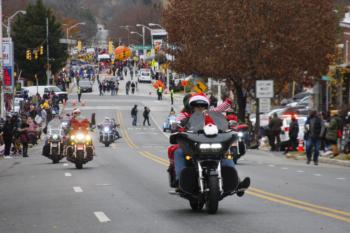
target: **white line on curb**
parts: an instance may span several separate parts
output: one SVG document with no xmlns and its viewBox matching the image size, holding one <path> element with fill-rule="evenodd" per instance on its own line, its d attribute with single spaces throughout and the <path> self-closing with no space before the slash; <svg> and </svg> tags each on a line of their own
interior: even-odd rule
<svg viewBox="0 0 350 233">
<path fill-rule="evenodd" d="M 284 167 L 280 168 L 283 170 L 288 170 L 290 168 Z"/>
<path fill-rule="evenodd" d="M 100 211 L 96 211 L 98 212 L 94 212 L 94 213 L 96 217 L 99 221 L 99 222 L 104 223 L 112 221 L 102 212 Z"/>
<path fill-rule="evenodd" d="M 301 170 L 299 170 L 295 172 L 299 173 L 303 173 L 305 172 Z"/>
<path fill-rule="evenodd" d="M 71 177 L 72 176 L 71 173 L 65 173 L 66 178 L 67 177 Z"/>
<path fill-rule="evenodd" d="M 73 187 L 73 190 L 77 193 L 79 193 L 83 192 L 82 188 L 80 187 Z"/>
</svg>

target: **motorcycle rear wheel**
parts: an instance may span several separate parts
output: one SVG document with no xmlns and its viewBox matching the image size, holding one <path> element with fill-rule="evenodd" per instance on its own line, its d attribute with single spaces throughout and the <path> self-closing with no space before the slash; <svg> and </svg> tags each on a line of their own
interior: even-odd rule
<svg viewBox="0 0 350 233">
<path fill-rule="evenodd" d="M 216 213 L 218 209 L 219 199 L 219 182 L 218 177 L 214 176 L 210 176 L 208 180 L 208 186 L 209 190 L 207 194 L 207 200 L 206 204 L 207 212 L 210 214 L 214 214 Z"/>
</svg>

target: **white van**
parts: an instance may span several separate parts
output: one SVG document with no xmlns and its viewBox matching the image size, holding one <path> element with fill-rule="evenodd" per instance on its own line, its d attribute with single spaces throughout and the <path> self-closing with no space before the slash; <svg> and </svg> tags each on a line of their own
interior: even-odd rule
<svg viewBox="0 0 350 233">
<path fill-rule="evenodd" d="M 67 92 L 63 91 L 59 88 L 56 86 L 30 86 L 21 88 L 27 91 L 28 91 L 28 95 L 31 96 L 36 95 L 38 92 L 42 97 L 44 94 L 48 94 L 52 92 L 52 91 L 57 95 L 58 95 L 61 102 L 63 102 L 63 100 L 67 101 L 68 100 L 68 96 Z"/>
<path fill-rule="evenodd" d="M 144 82 L 148 82 L 151 83 L 152 81 L 152 77 L 151 70 L 149 69 L 140 69 L 139 73 L 138 74 L 138 82 L 140 83 Z"/>
</svg>

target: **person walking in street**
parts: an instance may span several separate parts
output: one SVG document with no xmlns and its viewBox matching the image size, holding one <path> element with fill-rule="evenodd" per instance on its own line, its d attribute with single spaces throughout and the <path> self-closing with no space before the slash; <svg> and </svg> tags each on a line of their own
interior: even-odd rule
<svg viewBox="0 0 350 233">
<path fill-rule="evenodd" d="M 144 109 L 143 116 L 144 118 L 143 125 L 144 127 L 147 120 L 148 126 L 151 126 L 149 118 L 150 110 L 149 108 L 145 106 Z"/>
<path fill-rule="evenodd" d="M 134 106 L 131 111 L 131 116 L 133 120 L 132 123 L 133 126 L 136 126 L 137 124 L 137 116 L 138 112 L 137 105 L 134 105 Z"/>
<path fill-rule="evenodd" d="M 162 100 L 163 87 L 161 86 L 159 86 L 157 90 L 158 100 Z"/>
<path fill-rule="evenodd" d="M 331 157 L 335 157 L 339 155 L 338 144 L 338 136 L 340 128 L 338 116 L 338 111 L 334 110 L 332 111 L 331 112 L 331 119 L 329 124 L 327 128 L 327 131 L 325 137 L 329 145 L 331 145 L 332 149 L 333 156 Z"/>
<path fill-rule="evenodd" d="M 310 164 L 312 157 L 312 150 L 314 151 L 313 160 L 315 165 L 318 165 L 318 161 L 320 145 L 320 139 L 325 129 L 323 122 L 319 116 L 318 115 L 317 111 L 312 111 L 305 124 L 305 130 L 306 130 L 304 138 L 306 141 L 306 146 L 307 164 Z"/>
<path fill-rule="evenodd" d="M 82 94 L 80 86 L 78 84 L 77 88 L 78 102 L 80 103 L 81 102 L 81 98 Z"/>
<path fill-rule="evenodd" d="M 174 90 L 175 89 L 171 88 L 170 93 L 171 105 L 174 105 Z"/>
<path fill-rule="evenodd" d="M 274 113 L 273 117 L 269 123 L 269 127 L 271 135 L 271 141 L 270 143 L 271 147 L 271 151 L 279 151 L 279 147 L 281 142 L 280 137 L 281 130 L 282 124 L 282 120 L 278 117 L 277 113 Z M 277 140 L 277 145 L 276 143 Z"/>
<path fill-rule="evenodd" d="M 136 85 L 133 81 L 131 84 L 131 89 L 133 96 L 135 93 L 135 91 Z"/>
</svg>

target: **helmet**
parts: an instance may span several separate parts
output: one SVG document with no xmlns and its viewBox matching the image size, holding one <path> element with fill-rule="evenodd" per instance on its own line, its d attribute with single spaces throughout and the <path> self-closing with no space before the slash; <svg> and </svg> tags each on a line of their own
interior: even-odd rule
<svg viewBox="0 0 350 233">
<path fill-rule="evenodd" d="M 197 94 L 193 95 L 189 100 L 189 103 L 191 107 L 203 107 L 208 108 L 209 106 L 209 100 L 205 94 Z"/>
</svg>

